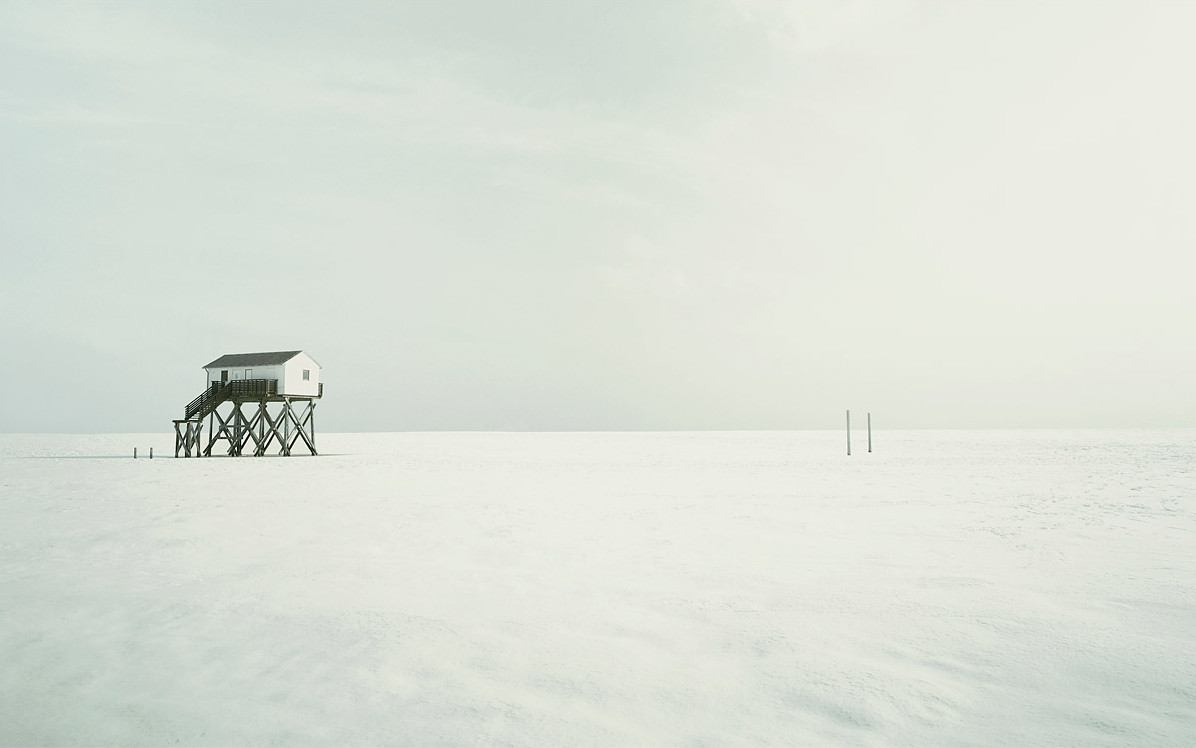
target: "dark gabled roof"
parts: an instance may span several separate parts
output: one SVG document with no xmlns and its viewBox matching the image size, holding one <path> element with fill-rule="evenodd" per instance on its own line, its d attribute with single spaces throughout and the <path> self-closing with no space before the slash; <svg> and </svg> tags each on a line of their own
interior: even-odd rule
<svg viewBox="0 0 1196 748">
<path fill-rule="evenodd" d="M 228 368 L 276 365 L 282 364 L 293 358 L 302 351 L 292 351 L 228 354 L 224 355 L 201 368 L 230 367 Z"/>
</svg>

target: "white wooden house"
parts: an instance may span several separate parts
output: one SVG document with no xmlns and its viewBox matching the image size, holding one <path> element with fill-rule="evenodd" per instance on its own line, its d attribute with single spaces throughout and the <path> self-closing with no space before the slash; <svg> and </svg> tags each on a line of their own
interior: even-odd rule
<svg viewBox="0 0 1196 748">
<path fill-rule="evenodd" d="M 206 373 L 208 388 L 214 383 L 244 380 L 277 380 L 276 395 L 281 396 L 320 397 L 320 365 L 311 357 L 302 351 L 225 354 L 203 367 Z"/>
<path fill-rule="evenodd" d="M 227 453 L 232 456 L 244 455 L 250 447 L 253 455 L 262 456 L 277 443 L 281 455 L 289 456 L 300 440 L 312 455 L 316 455 L 314 410 L 316 403 L 323 395 L 319 364 L 302 350 L 276 352 L 226 354 L 204 366 L 206 381 L 204 391 L 184 407 L 184 418 L 173 420 L 176 435 L 175 456 L 210 456 L 218 441 L 227 441 Z M 209 436 L 205 447 L 202 436 L 205 418 L 208 422 Z"/>
</svg>

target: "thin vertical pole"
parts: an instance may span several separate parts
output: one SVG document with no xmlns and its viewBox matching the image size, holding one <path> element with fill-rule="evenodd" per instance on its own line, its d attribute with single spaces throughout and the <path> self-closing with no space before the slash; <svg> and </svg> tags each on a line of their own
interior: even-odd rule
<svg viewBox="0 0 1196 748">
<path fill-rule="evenodd" d="M 850 429 L 850 410 L 846 410 L 846 425 L 847 447 L 847 455 L 850 456 L 851 454 Z"/>
<path fill-rule="evenodd" d="M 153 447 L 150 447 L 149 452 L 149 459 L 152 459 L 153 457 Z"/>
<path fill-rule="evenodd" d="M 868 452 L 871 453 L 872 451 L 871 425 L 870 416 L 870 411 L 867 415 L 867 423 L 868 445 Z"/>
<path fill-rule="evenodd" d="M 245 419 L 241 407 L 241 400 L 236 400 L 236 417 L 237 415 L 235 434 L 236 432 L 236 456 L 241 456 L 242 452 L 242 446 L 246 431 L 245 424 Z"/>
<path fill-rule="evenodd" d="M 134 459 L 137 459 L 137 447 L 134 447 L 133 456 Z"/>
</svg>

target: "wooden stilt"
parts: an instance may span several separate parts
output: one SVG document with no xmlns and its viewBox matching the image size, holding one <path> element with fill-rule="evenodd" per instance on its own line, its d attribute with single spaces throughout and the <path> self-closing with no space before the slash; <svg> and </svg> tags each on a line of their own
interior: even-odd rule
<svg viewBox="0 0 1196 748">
<path fill-rule="evenodd" d="M 315 442 L 315 397 L 277 395 L 271 387 L 241 386 L 242 379 L 237 381 L 238 388 L 231 385 L 211 388 L 209 404 L 189 408 L 195 414 L 191 419 L 175 421 L 175 456 L 210 456 L 217 443 L 226 442 L 226 453 L 231 456 L 247 455 L 264 456 L 277 443 L 279 456 L 291 456 L 295 446 L 301 443 L 314 455 L 318 454 Z M 206 441 L 201 437 L 204 418 L 210 425 Z M 278 412 L 271 412 L 273 403 L 280 403 Z"/>
<path fill-rule="evenodd" d="M 313 456 L 318 454 L 316 450 L 316 432 L 315 427 L 314 412 L 316 404 L 315 399 L 308 402 L 307 412 L 308 411 L 307 418 L 309 422 L 309 432 L 310 440 L 308 444 Z"/>
<path fill-rule="evenodd" d="M 210 431 L 209 441 L 204 451 L 204 456 L 210 456 L 211 452 L 217 441 L 223 438 L 231 442 L 230 423 L 232 415 L 227 420 L 217 411 L 215 410 L 211 413 L 219 424 L 219 428 Z"/>
<path fill-rule="evenodd" d="M 291 416 L 296 427 L 296 431 L 295 436 L 290 439 L 289 446 L 293 446 L 298 440 L 302 439 L 305 444 L 313 455 L 317 455 L 314 438 L 314 402 L 309 401 L 303 412 L 303 417 L 300 418 L 291 411 Z"/>
<path fill-rule="evenodd" d="M 282 454 L 285 456 L 290 456 L 290 429 L 292 417 L 291 410 L 291 402 L 290 398 L 284 398 L 283 412 L 284 430 L 284 437 Z"/>
<path fill-rule="evenodd" d="M 259 456 L 264 455 L 272 442 L 276 440 L 281 446 L 284 442 L 284 436 L 279 430 L 281 426 L 281 417 L 277 418 L 271 417 L 267 408 L 264 414 L 264 422 L 270 431 L 267 436 L 260 445 L 256 454 Z"/>
<path fill-rule="evenodd" d="M 175 420 L 174 424 L 175 430 L 175 457 L 184 457 L 201 456 L 201 435 L 203 424 L 202 420 Z M 150 451 L 150 458 L 153 458 L 153 450 L 151 446 Z"/>
<path fill-rule="evenodd" d="M 266 426 L 268 414 L 268 400 L 263 396 L 259 403 L 259 409 L 257 417 L 258 429 L 258 437 L 255 443 L 254 455 L 257 456 L 264 454 L 264 447 L 266 440 Z"/>
</svg>

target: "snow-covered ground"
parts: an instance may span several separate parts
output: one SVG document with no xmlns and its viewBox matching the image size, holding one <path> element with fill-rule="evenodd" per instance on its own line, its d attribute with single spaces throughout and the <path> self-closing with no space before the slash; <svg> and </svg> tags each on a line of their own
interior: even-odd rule
<svg viewBox="0 0 1196 748">
<path fill-rule="evenodd" d="M 1196 430 L 879 432 L 871 456 L 859 431 L 849 458 L 835 432 L 572 434 L 455 433 L 320 435 L 321 457 L 172 459 L 173 436 L 0 436 L 0 744 L 611 744 L 1196 745 Z"/>
</svg>

